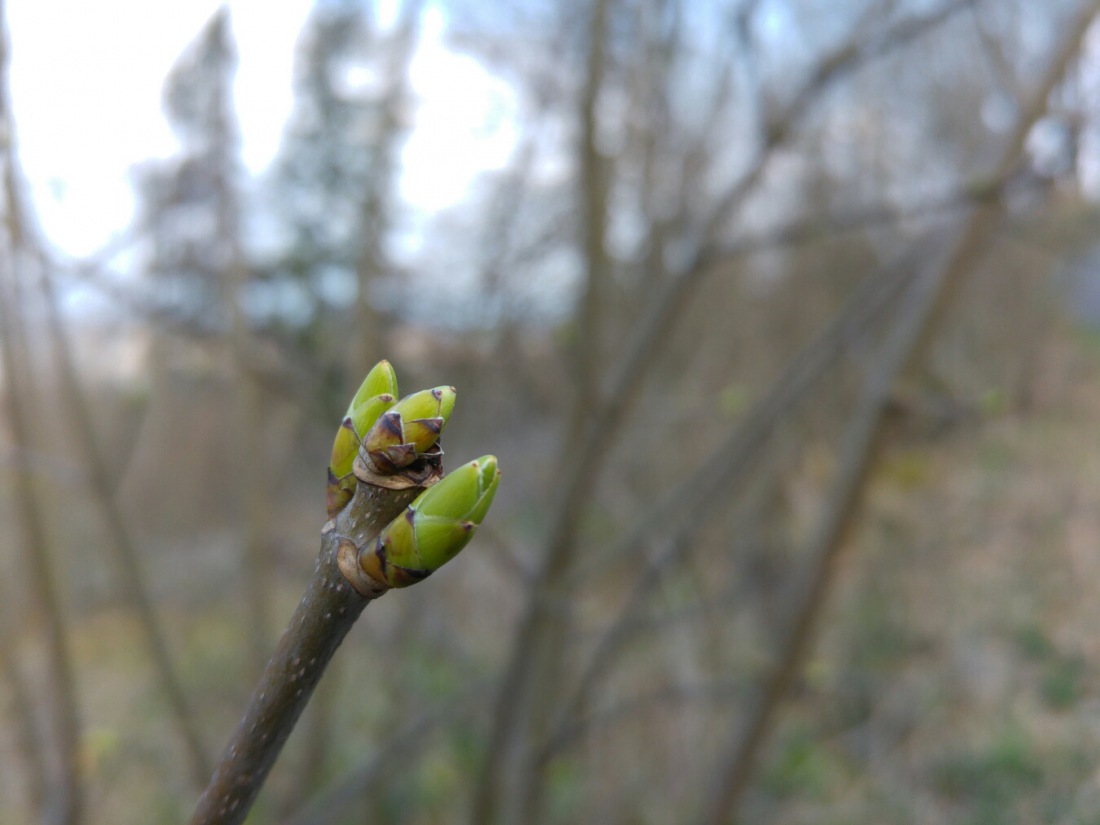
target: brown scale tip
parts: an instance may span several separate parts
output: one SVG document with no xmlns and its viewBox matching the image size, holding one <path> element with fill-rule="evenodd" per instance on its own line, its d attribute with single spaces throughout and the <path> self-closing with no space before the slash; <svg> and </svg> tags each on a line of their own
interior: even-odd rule
<svg viewBox="0 0 1100 825">
<path fill-rule="evenodd" d="M 435 418 L 419 419 L 416 422 L 425 428 L 437 434 L 441 433 L 444 425 L 444 420 L 440 417 L 433 417 Z"/>
<path fill-rule="evenodd" d="M 388 411 L 381 416 L 378 421 L 379 426 L 398 438 L 402 437 L 401 418 L 401 414 Z"/>
</svg>

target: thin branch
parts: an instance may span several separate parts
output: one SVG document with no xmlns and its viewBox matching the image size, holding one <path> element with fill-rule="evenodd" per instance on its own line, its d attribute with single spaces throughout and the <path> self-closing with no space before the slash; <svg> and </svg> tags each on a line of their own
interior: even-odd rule
<svg viewBox="0 0 1100 825">
<path fill-rule="evenodd" d="M 44 748 L 35 725 L 35 708 L 31 689 L 28 685 L 15 660 L 14 644 L 8 629 L 10 625 L 5 615 L 0 627 L 0 670 L 10 693 L 11 712 L 7 716 L 12 717 L 11 726 L 15 733 L 16 744 L 24 765 L 25 792 L 29 808 L 35 820 L 43 821 L 48 784 L 48 772 Z"/>
<path fill-rule="evenodd" d="M 775 150 L 785 144 L 824 93 L 841 79 L 860 69 L 870 62 L 899 50 L 951 20 L 956 14 L 970 7 L 976 0 L 955 0 L 930 13 L 913 17 L 899 23 L 868 43 L 855 38 L 850 39 L 824 57 L 787 106 L 770 124 L 765 139 L 747 168 L 714 205 L 701 236 L 699 259 L 706 262 L 710 259 L 721 228 L 733 215 L 762 177 Z"/>
<path fill-rule="evenodd" d="M 595 651 L 569 699 L 564 703 L 553 735 L 540 747 L 536 759 L 544 760 L 560 749 L 563 732 L 571 728 L 600 679 L 636 630 L 636 615 L 662 580 L 661 574 L 692 548 L 694 535 L 717 509 L 716 501 L 734 497 L 747 482 L 756 476 L 759 462 L 768 449 L 773 434 L 810 395 L 844 353 L 857 346 L 881 320 L 911 276 L 906 267 L 898 266 L 892 275 L 869 275 L 829 324 L 796 355 L 766 395 L 749 412 L 732 433 L 688 479 L 649 511 L 649 515 L 604 558 L 577 571 L 577 581 L 608 574 L 607 563 L 636 553 L 637 547 L 662 531 L 671 534 L 666 547 L 635 582 L 621 610 L 596 644 Z"/>
<path fill-rule="evenodd" d="M 16 474 L 15 493 L 18 517 L 24 536 L 25 566 L 29 573 L 32 594 L 44 617 L 47 636 L 47 666 L 49 670 L 49 689 L 46 694 L 57 729 L 55 735 L 60 758 L 60 787 L 51 790 L 47 821 L 75 825 L 83 820 L 83 791 L 78 764 L 81 734 L 69 634 L 63 615 L 63 597 L 54 572 L 54 561 L 38 499 L 32 486 L 30 473 L 23 460 L 29 453 L 29 430 L 23 404 L 32 396 L 23 381 L 28 372 L 21 356 L 22 348 L 17 341 L 16 303 L 11 286 L 15 256 L 9 247 L 0 281 L 0 355 L 6 380 L 7 419 L 17 449 L 16 456 L 21 465 Z"/>
<path fill-rule="evenodd" d="M 549 622 L 547 609 L 550 592 L 570 569 L 575 555 L 577 526 L 612 447 L 625 419 L 636 400 L 654 352 L 666 338 L 693 291 L 713 264 L 717 233 L 763 173 L 768 158 L 785 141 L 819 94 L 845 73 L 911 41 L 945 22 L 973 0 L 961 0 L 926 16 L 907 21 L 865 49 L 848 48 L 832 54 L 796 97 L 748 171 L 721 198 L 699 232 L 693 255 L 653 293 L 615 365 L 610 370 L 605 393 L 597 407 L 589 414 L 585 431 L 567 450 L 563 470 L 555 475 L 558 495 L 551 508 L 552 520 L 531 596 L 514 639 L 511 654 L 500 684 L 496 715 L 475 790 L 469 821 L 474 825 L 489 825 L 495 820 L 495 798 L 507 759 L 515 745 L 515 732 L 531 703 L 531 691 L 536 681 L 533 670 L 541 659 Z"/>
<path fill-rule="evenodd" d="M 198 314 L 189 314 L 160 305 L 150 295 L 143 295 L 132 285 L 112 284 L 102 269 L 99 259 L 65 264 L 53 261 L 54 270 L 68 275 L 71 281 L 96 290 L 148 324 L 159 334 L 172 333 L 191 342 L 212 347 L 226 346 L 228 337 L 227 331 L 210 324 L 207 318 Z M 323 409 L 319 402 L 323 395 L 320 391 L 321 383 L 315 363 L 308 361 L 298 352 L 269 336 L 262 338 L 255 334 L 241 344 L 237 356 L 253 380 L 265 390 L 320 415 L 328 415 L 331 411 Z"/>
<path fill-rule="evenodd" d="M 357 547 L 366 547 L 390 521 L 397 517 L 420 491 L 419 487 L 395 492 L 361 482 L 352 501 L 322 533 L 321 547 L 314 573 L 278 647 L 268 663 L 190 821 L 192 825 L 232 825 L 243 822 L 281 750 L 335 652 L 370 600 L 353 589 L 340 571 L 337 560 L 340 545 L 347 540 Z"/>
<path fill-rule="evenodd" d="M 826 240 L 838 235 L 924 218 L 939 218 L 977 206 L 996 203 L 1009 194 L 1030 193 L 1037 194 L 1048 189 L 1053 182 L 1032 176 L 1023 176 L 1010 173 L 1007 177 L 979 179 L 903 206 L 883 202 L 855 207 L 833 214 L 799 219 L 722 244 L 715 245 L 710 254 L 713 266 L 717 267 L 752 253 Z"/>
<path fill-rule="evenodd" d="M 1000 209 L 976 210 L 959 232 L 957 240 L 946 259 L 921 275 L 907 295 L 903 313 L 883 352 L 867 378 L 862 399 L 846 431 L 838 470 L 809 546 L 812 563 L 791 617 L 791 622 L 774 665 L 766 677 L 744 727 L 733 735 L 712 779 L 708 803 L 700 821 L 709 825 L 722 825 L 734 818 L 780 707 L 794 681 L 811 646 L 818 619 L 827 600 L 845 540 L 862 499 L 883 433 L 883 421 L 893 384 L 908 365 L 920 359 L 945 308 L 994 235 Z M 1092 21 L 1100 11 L 1100 4 L 1093 3 L 1081 11 L 1064 43 L 1032 97 L 1031 103 L 996 161 L 996 174 L 1003 176 L 1018 161 L 1032 126 L 1042 115 L 1049 96 L 1080 49 Z"/>
<path fill-rule="evenodd" d="M 907 364 L 949 274 L 946 268 L 937 266 L 923 274 L 908 292 L 897 326 L 866 382 L 860 404 L 846 430 L 837 476 L 824 507 L 824 513 L 811 542 L 812 567 L 792 624 L 782 645 L 779 661 L 764 685 L 758 705 L 750 714 L 748 728 L 737 736 L 728 756 L 721 759 L 713 781 L 708 813 L 702 821 L 711 825 L 720 825 L 728 821 L 747 785 L 755 755 L 763 742 L 779 702 L 786 694 L 798 671 L 829 588 L 843 539 L 853 523 L 860 497 L 874 459 L 882 430 L 881 423 L 895 380 Z"/>
<path fill-rule="evenodd" d="M 651 712 L 654 705 L 663 708 L 680 707 L 689 702 L 722 705 L 744 697 L 745 687 L 741 681 L 727 683 L 721 682 L 693 685 L 674 685 L 623 698 L 610 707 L 573 718 L 560 731 L 554 742 L 550 743 L 542 759 L 548 759 L 566 748 L 582 737 L 597 731 L 604 733 L 612 726 L 629 722 L 639 713 Z"/>
<path fill-rule="evenodd" d="M 191 780 L 196 787 L 202 787 L 209 772 L 209 763 L 195 714 L 189 704 L 182 682 L 169 654 L 167 639 L 149 594 L 151 590 L 140 559 L 140 554 L 120 505 L 94 425 L 94 417 L 78 376 L 72 345 L 60 311 L 51 273 L 45 258 L 38 255 L 42 269 L 40 285 L 45 298 L 48 325 L 57 363 L 69 426 L 83 452 L 83 463 L 87 471 L 89 493 L 103 516 L 110 540 L 108 544 L 122 580 L 123 596 L 135 612 L 158 682 L 168 701 L 176 727 L 186 751 Z"/>
<path fill-rule="evenodd" d="M 788 364 L 770 389 L 753 406 L 727 437 L 683 484 L 666 494 L 613 549 L 576 570 L 568 581 L 577 582 L 608 573 L 607 566 L 626 557 L 635 546 L 659 531 L 672 534 L 703 519 L 719 500 L 730 497 L 752 478 L 756 464 L 781 424 L 802 403 L 827 375 L 830 368 L 846 353 L 858 347 L 872 328 L 880 323 L 912 278 L 911 265 L 924 252 L 922 247 L 902 255 L 886 272 L 868 276 L 852 294 L 826 327 L 806 344 Z"/>
<path fill-rule="evenodd" d="M 43 612 L 47 634 L 47 664 L 50 677 L 47 695 L 51 704 L 51 716 L 55 719 L 60 772 L 59 786 L 51 790 L 48 810 L 45 821 L 62 825 L 77 825 L 84 819 L 84 795 L 79 764 L 81 733 L 70 639 L 64 620 L 63 597 L 54 572 L 54 562 L 38 500 L 32 486 L 29 471 L 24 465 L 18 473 L 15 486 L 19 517 L 25 537 L 25 561 L 35 599 Z M 5 211 L 6 254 L 0 278 L 0 356 L 6 381 L 7 417 L 20 460 L 30 453 L 30 440 L 28 424 L 21 401 L 32 397 L 22 379 L 30 374 L 25 363 L 25 334 L 17 314 L 18 307 L 14 297 L 18 253 L 22 245 L 16 205 L 10 200 L 10 192 Z M 0 160 L 4 165 L 5 181 L 13 175 L 13 127 L 9 104 L 9 50 L 5 8 L 0 0 Z"/>
</svg>

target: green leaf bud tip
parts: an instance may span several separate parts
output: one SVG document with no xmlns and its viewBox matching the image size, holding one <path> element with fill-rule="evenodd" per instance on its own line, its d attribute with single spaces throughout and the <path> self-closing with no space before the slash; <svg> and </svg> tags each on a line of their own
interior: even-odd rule
<svg viewBox="0 0 1100 825">
<path fill-rule="evenodd" d="M 367 575 L 392 587 L 405 587 L 425 578 L 459 553 L 468 543 L 489 509 L 500 481 L 500 473 L 495 456 L 487 455 L 466 464 L 446 476 L 415 499 L 402 514 L 383 529 L 374 546 L 361 553 L 359 558 L 360 566 Z"/>
<path fill-rule="evenodd" d="M 354 409 L 369 399 L 376 396 L 387 395 L 397 398 L 399 394 L 396 374 L 392 366 L 388 361 L 383 359 L 376 364 L 368 373 L 349 405 L 346 417 L 352 417 Z"/>
<path fill-rule="evenodd" d="M 351 470 L 363 437 L 382 414 L 394 405 L 397 394 L 397 380 L 393 367 L 388 361 L 382 360 L 371 369 L 353 398 L 346 415 L 337 431 L 332 450 L 329 468 L 329 478 L 326 491 L 326 507 L 330 518 L 346 505 L 352 496 L 356 483 Z"/>
<path fill-rule="evenodd" d="M 418 392 L 403 398 L 381 416 L 363 439 L 364 447 L 378 471 L 385 474 L 394 473 L 411 464 L 437 442 L 454 407 L 456 393 L 454 388 L 445 386 Z"/>
</svg>

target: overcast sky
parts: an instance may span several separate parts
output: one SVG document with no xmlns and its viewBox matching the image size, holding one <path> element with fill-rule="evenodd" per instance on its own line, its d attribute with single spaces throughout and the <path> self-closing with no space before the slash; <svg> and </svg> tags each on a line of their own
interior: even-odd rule
<svg viewBox="0 0 1100 825">
<path fill-rule="evenodd" d="M 22 161 L 45 232 L 63 250 L 74 255 L 91 254 L 128 225 L 133 206 L 129 169 L 144 160 L 171 155 L 176 143 L 161 113 L 160 98 L 164 76 L 220 4 L 214 0 L 100 0 L 94 4 L 62 0 L 9 0 L 7 17 L 12 45 L 12 96 Z M 413 87 L 421 101 L 414 134 L 405 148 L 402 195 L 413 207 L 431 212 L 460 200 L 475 172 L 504 165 L 514 142 L 514 128 L 499 112 L 511 108 L 509 88 L 469 57 L 449 51 L 442 42 L 445 18 L 436 7 L 426 12 L 421 47 L 412 68 Z M 282 127 L 290 111 L 292 70 L 296 39 L 312 4 L 309 0 L 237 0 L 229 4 L 240 57 L 236 88 L 244 163 L 253 172 L 263 171 L 278 150 Z"/>
</svg>

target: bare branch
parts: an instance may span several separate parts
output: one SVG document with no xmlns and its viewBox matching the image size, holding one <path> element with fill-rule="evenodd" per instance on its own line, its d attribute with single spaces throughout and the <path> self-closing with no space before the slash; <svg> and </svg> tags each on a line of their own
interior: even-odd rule
<svg viewBox="0 0 1100 825">
<path fill-rule="evenodd" d="M 604 631 L 587 666 L 560 715 L 554 734 L 542 748 L 538 759 L 544 759 L 561 747 L 561 740 L 583 708 L 602 675 L 606 672 L 619 652 L 636 630 L 636 616 L 662 578 L 663 573 L 693 547 L 695 534 L 718 508 L 717 501 L 734 497 L 755 474 L 759 463 L 770 447 L 771 437 L 798 406 L 805 402 L 843 354 L 859 344 L 894 305 L 898 293 L 913 279 L 907 265 L 899 265 L 891 275 L 870 275 L 828 325 L 796 355 L 770 390 L 749 412 L 732 433 L 682 485 L 664 497 L 610 553 L 576 571 L 575 581 L 609 573 L 606 566 L 636 553 L 637 547 L 664 531 L 670 535 L 667 544 L 637 580 L 615 620 Z"/>
<path fill-rule="evenodd" d="M 245 711 L 222 756 L 190 820 L 193 825 L 232 825 L 243 822 L 285 743 L 339 645 L 371 600 L 351 587 L 338 566 L 338 553 L 341 543 L 349 541 L 356 547 L 365 547 L 414 499 L 420 488 L 395 491 L 360 483 L 351 502 L 322 534 L 321 548 L 314 573 L 284 634 L 252 694 Z"/>
<path fill-rule="evenodd" d="M 45 809 L 49 779 L 46 753 L 35 726 L 35 708 L 32 692 L 15 659 L 14 644 L 8 629 L 9 624 L 5 614 L 0 620 L 0 671 L 10 694 L 11 711 L 7 714 L 15 731 L 16 745 L 23 762 L 27 802 L 33 818 L 46 822 Z M 3 598 L 7 599 L 9 594 L 3 592 Z"/>
<path fill-rule="evenodd" d="M 70 638 L 64 621 L 63 594 L 55 576 L 53 552 L 46 533 L 43 515 L 28 472 L 24 466 L 17 474 L 16 485 L 17 511 L 25 537 L 25 562 L 34 596 L 43 613 L 47 635 L 47 664 L 50 676 L 48 699 L 55 722 L 60 771 L 59 784 L 50 791 L 46 821 L 63 825 L 77 825 L 84 820 L 84 791 L 79 764 L 81 732 Z M 0 0 L 0 160 L 3 164 L 5 207 L 3 270 L 0 274 L 0 356 L 6 381 L 7 416 L 20 460 L 30 453 L 30 437 L 25 407 L 20 403 L 31 398 L 30 387 L 22 382 L 30 373 L 25 362 L 26 337 L 20 320 L 14 291 L 17 280 L 18 254 L 25 244 L 17 205 L 12 199 L 14 178 L 13 126 L 9 101 L 9 56 L 6 13 Z"/>
<path fill-rule="evenodd" d="M 718 231 L 759 179 L 772 152 L 786 140 L 819 93 L 849 71 L 928 32 L 972 1 L 960 0 L 932 14 L 908 21 L 862 49 L 850 44 L 830 55 L 806 84 L 770 134 L 756 160 L 718 202 L 698 233 L 693 252 L 658 289 L 654 290 L 606 380 L 605 392 L 595 409 L 586 415 L 586 429 L 570 444 L 562 471 L 555 475 L 559 495 L 552 506 L 551 530 L 547 537 L 531 599 L 517 631 L 509 661 L 500 684 L 497 713 L 476 788 L 470 822 L 489 825 L 495 820 L 495 789 L 502 780 L 504 763 L 515 743 L 516 729 L 534 704 L 531 692 L 538 682 L 533 671 L 542 660 L 544 643 L 557 631 L 546 610 L 551 592 L 572 567 L 577 526 L 621 425 L 638 396 L 652 355 L 665 339 L 702 276 L 712 268 Z"/>
<path fill-rule="evenodd" d="M 882 439 L 884 415 L 896 377 L 909 365 L 920 358 L 931 337 L 931 332 L 950 299 L 993 237 L 1000 211 L 990 208 L 973 212 L 946 258 L 922 274 L 907 294 L 900 319 L 883 352 L 867 378 L 861 400 L 845 432 L 838 469 L 819 522 L 808 544 L 812 563 L 793 609 L 789 626 L 777 658 L 747 716 L 745 727 L 734 734 L 711 782 L 708 802 L 700 822 L 721 825 L 735 815 L 781 704 L 796 677 L 812 642 L 818 618 L 829 594 L 845 539 L 861 501 L 868 477 Z M 1073 21 L 1069 33 L 1031 99 L 1031 103 L 999 155 L 994 173 L 1001 177 L 1018 162 L 1030 129 L 1043 113 L 1047 99 L 1078 52 L 1093 19 L 1100 11 L 1100 4 L 1092 3 Z"/>
</svg>

